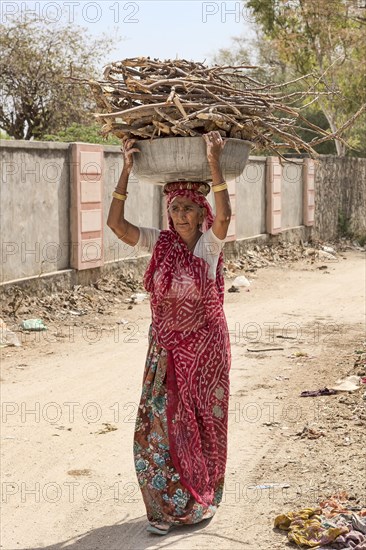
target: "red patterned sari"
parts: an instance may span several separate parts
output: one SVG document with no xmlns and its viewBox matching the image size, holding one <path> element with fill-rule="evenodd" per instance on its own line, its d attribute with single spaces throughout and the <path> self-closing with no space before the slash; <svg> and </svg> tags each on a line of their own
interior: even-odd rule
<svg viewBox="0 0 366 550">
<path fill-rule="evenodd" d="M 216 280 L 209 278 L 207 261 L 193 255 L 171 225 L 171 229 L 161 232 L 145 275 L 144 283 L 151 296 L 152 324 L 149 337 L 150 343 L 145 369 L 142 394 L 137 418 L 134 445 L 135 467 L 150 523 L 161 521 L 172 524 L 195 523 L 213 515 L 222 498 L 227 452 L 227 430 L 229 391 L 230 347 L 227 325 L 223 309 L 224 284 L 222 271 L 223 259 L 220 252 Z M 208 225 L 212 225 L 212 212 L 208 205 Z"/>
</svg>

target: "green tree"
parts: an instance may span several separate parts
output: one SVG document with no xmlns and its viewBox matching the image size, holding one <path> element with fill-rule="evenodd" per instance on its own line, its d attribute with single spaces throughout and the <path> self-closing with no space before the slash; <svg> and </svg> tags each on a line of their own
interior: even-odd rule
<svg viewBox="0 0 366 550">
<path fill-rule="evenodd" d="M 1 51 L 0 66 L 0 101 L 0 128 L 15 139 L 41 139 L 47 134 L 54 134 L 74 124 L 90 124 L 92 114 L 95 109 L 95 103 L 89 87 L 76 80 L 70 80 L 70 75 L 78 79 L 96 78 L 98 63 L 112 48 L 112 40 L 103 36 L 96 39 L 90 39 L 84 29 L 71 24 L 57 26 L 46 21 L 26 20 L 14 20 L 9 23 L 0 25 L 0 47 Z"/>
<path fill-rule="evenodd" d="M 366 31 L 364 13 L 359 2 L 350 0 L 333 0 L 329 1 L 309 0 L 247 0 L 246 4 L 252 11 L 258 27 L 274 49 L 279 59 L 297 75 L 305 75 L 311 73 L 320 79 L 316 88 L 320 91 L 327 91 L 331 94 L 319 96 L 318 104 L 327 121 L 332 132 L 338 131 L 346 121 L 366 103 L 366 91 L 365 84 L 366 66 L 364 53 L 366 49 Z M 359 132 L 364 126 L 364 120 L 359 119 L 348 133 L 351 144 L 356 145 L 360 142 Z M 345 145 L 339 140 L 334 140 L 338 156 L 346 155 Z"/>
</svg>

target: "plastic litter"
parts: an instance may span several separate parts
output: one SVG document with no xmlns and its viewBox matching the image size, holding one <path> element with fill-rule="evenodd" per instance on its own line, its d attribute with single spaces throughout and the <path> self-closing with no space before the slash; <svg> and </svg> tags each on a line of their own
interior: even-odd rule
<svg viewBox="0 0 366 550">
<path fill-rule="evenodd" d="M 345 391 L 352 392 L 357 390 L 360 389 L 360 377 L 355 375 L 350 376 L 343 379 L 337 380 L 336 383 L 330 388 L 338 391 Z"/>
<path fill-rule="evenodd" d="M 232 283 L 233 286 L 238 287 L 249 287 L 251 284 L 249 280 L 244 276 L 237 276 Z"/>
<path fill-rule="evenodd" d="M 147 298 L 147 294 L 143 293 L 136 293 L 131 295 L 131 300 L 135 303 L 141 303 Z"/>
<path fill-rule="evenodd" d="M 319 250 L 318 254 L 319 258 L 319 259 L 326 260 L 338 261 L 335 255 L 323 250 Z"/>
<path fill-rule="evenodd" d="M 327 246 L 322 246 L 322 250 L 328 253 L 332 254 L 336 254 L 336 252 L 334 248 Z"/>
<path fill-rule="evenodd" d="M 21 343 L 18 338 L 17 336 L 13 331 L 9 330 L 5 322 L 1 319 L 0 320 L 0 347 L 5 347 L 10 346 L 21 347 Z"/>
<path fill-rule="evenodd" d="M 21 324 L 20 325 L 23 330 L 34 331 L 40 331 L 47 330 L 47 326 L 43 323 L 42 319 L 26 319 L 28 320 L 23 320 Z"/>
</svg>

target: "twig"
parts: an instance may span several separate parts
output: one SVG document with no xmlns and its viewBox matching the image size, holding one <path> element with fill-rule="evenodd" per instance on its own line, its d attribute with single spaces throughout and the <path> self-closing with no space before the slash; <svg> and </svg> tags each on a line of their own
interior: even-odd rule
<svg viewBox="0 0 366 550">
<path fill-rule="evenodd" d="M 218 130 L 224 137 L 236 137 L 251 141 L 259 148 L 274 150 L 281 158 L 280 149 L 304 150 L 312 156 L 316 156 L 313 146 L 336 138 L 342 141 L 340 134 L 347 130 L 366 109 L 366 105 L 361 107 L 337 132 L 329 133 L 306 119 L 300 111 L 323 97 L 333 95 L 333 91 L 316 91 L 317 84 L 327 85 L 321 75 L 307 91 L 296 90 L 287 94 L 288 87 L 314 77 L 312 73 L 281 84 L 262 84 L 248 75 L 247 70 L 255 67 L 246 65 L 238 66 L 229 65 L 208 67 L 203 63 L 184 60 L 162 60 L 139 57 L 127 59 L 108 65 L 104 72 L 104 79 L 98 82 L 90 80 L 89 84 L 95 96 L 100 112 L 94 115 L 104 122 L 103 134 L 113 133 L 119 137 L 138 137 L 144 139 L 168 136 L 192 136 L 201 135 L 213 129 Z M 302 129 L 316 134 L 310 143 L 304 141 L 297 132 Z M 299 120 L 304 124 L 304 128 L 299 126 Z"/>
</svg>

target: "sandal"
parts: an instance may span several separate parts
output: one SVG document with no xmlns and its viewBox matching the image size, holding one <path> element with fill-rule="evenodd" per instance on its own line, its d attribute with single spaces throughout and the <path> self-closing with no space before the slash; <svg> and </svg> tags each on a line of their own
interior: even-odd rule
<svg viewBox="0 0 366 550">
<path fill-rule="evenodd" d="M 161 535 L 165 535 L 170 531 L 171 527 L 172 526 L 168 526 L 163 528 L 150 524 L 149 524 L 147 528 L 147 531 L 154 534 Z"/>
</svg>

